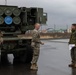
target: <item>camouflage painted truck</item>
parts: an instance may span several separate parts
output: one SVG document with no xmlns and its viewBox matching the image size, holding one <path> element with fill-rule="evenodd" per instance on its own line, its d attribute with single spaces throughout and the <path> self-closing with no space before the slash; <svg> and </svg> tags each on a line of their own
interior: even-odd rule
<svg viewBox="0 0 76 75">
<path fill-rule="evenodd" d="M 47 18 L 47 14 L 43 12 L 43 8 L 34 8 L 36 7 L 32 8 L 34 7 L 28 8 L 24 7 L 12 6 L 0 5 L 0 30 L 3 34 L 3 42 L 0 47 L 1 47 L 1 51 L 0 55 L 2 63 L 3 61 L 7 61 L 7 54 L 13 54 L 14 56 L 14 62 L 18 62 L 20 61 L 25 62 L 29 62 L 27 63 L 31 62 L 33 51 L 31 45 L 31 38 L 27 37 L 29 36 L 24 36 L 24 39 L 23 36 L 19 37 L 19 35 L 25 35 L 26 33 L 26 31 L 34 29 L 34 25 L 35 23 L 46 24 Z"/>
</svg>

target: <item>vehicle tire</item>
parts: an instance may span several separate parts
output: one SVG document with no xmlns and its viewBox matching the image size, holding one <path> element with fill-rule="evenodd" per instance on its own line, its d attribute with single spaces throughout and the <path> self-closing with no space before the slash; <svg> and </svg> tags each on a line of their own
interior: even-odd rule
<svg viewBox="0 0 76 75">
<path fill-rule="evenodd" d="M 5 64 L 9 63 L 7 56 L 7 54 L 5 53 L 1 53 L 1 63 Z"/>
<path fill-rule="evenodd" d="M 0 51 L 0 65 L 1 63 L 1 49 Z"/>
<path fill-rule="evenodd" d="M 14 59 L 13 60 L 13 64 L 18 63 L 19 63 L 19 59 L 20 61 L 18 54 L 19 53 L 13 53 Z"/>
<path fill-rule="evenodd" d="M 14 55 L 14 62 L 12 63 L 20 63 L 18 62 L 27 63 L 31 63 L 31 62 L 33 55 L 33 50 L 31 46 L 28 45 L 24 47 L 26 47 L 26 50 L 21 51 L 17 53 L 12 54 Z"/>
<path fill-rule="evenodd" d="M 26 63 L 31 63 L 33 55 L 33 48 L 31 46 L 27 46 L 27 56 Z"/>
<path fill-rule="evenodd" d="M 27 54 L 27 50 L 25 50 L 21 52 L 20 55 L 20 60 L 22 63 L 26 63 Z"/>
<path fill-rule="evenodd" d="M 12 54 L 14 55 L 14 59 L 13 63 L 25 63 L 26 61 L 27 56 L 27 52 L 24 50 L 25 51 L 21 51 L 17 53 Z"/>
</svg>

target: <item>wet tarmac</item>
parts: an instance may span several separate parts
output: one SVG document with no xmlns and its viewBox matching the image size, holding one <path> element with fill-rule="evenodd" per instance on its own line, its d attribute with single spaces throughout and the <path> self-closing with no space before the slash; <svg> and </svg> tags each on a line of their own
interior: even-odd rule
<svg viewBox="0 0 76 75">
<path fill-rule="evenodd" d="M 0 68 L 0 75 L 76 75 L 76 69 L 69 68 L 68 65 L 68 64 L 72 63 L 69 61 L 71 61 L 70 56 L 70 51 L 68 49 L 68 40 L 52 40 L 54 41 L 48 40 L 47 40 L 42 41 L 46 44 L 43 46 L 41 46 L 41 50 L 39 59 L 38 64 L 38 68 L 39 66 L 38 71 L 34 71 L 30 70 L 30 64 L 19 64 L 15 65 L 11 64 L 1 65 Z M 10 58 L 8 58 L 11 63 L 12 63 L 13 56 L 11 55 L 7 56 Z"/>
</svg>

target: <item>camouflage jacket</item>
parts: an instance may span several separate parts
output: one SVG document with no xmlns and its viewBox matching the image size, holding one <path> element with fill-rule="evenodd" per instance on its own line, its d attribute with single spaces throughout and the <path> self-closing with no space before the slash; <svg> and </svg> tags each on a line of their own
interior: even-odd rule
<svg viewBox="0 0 76 75">
<path fill-rule="evenodd" d="M 32 42 L 39 43 L 41 43 L 40 38 L 40 32 L 38 30 L 34 29 L 32 32 Z"/>
<path fill-rule="evenodd" d="M 69 44 L 75 44 L 76 46 L 76 31 L 74 32 L 72 32 L 70 37 Z"/>
</svg>

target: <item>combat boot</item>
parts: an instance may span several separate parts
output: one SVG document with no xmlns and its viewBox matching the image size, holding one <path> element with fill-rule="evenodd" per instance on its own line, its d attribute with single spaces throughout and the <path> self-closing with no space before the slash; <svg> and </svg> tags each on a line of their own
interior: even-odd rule
<svg viewBox="0 0 76 75">
<path fill-rule="evenodd" d="M 76 64 L 75 65 L 74 63 L 73 68 L 76 68 Z"/>
<path fill-rule="evenodd" d="M 38 70 L 38 66 L 36 62 L 35 65 Z"/>
<path fill-rule="evenodd" d="M 74 63 L 68 65 L 69 67 L 73 67 L 74 65 Z"/>
<path fill-rule="evenodd" d="M 32 63 L 30 69 L 33 69 L 35 65 L 33 64 Z"/>
<path fill-rule="evenodd" d="M 35 65 L 37 64 L 32 64 L 30 69 L 33 70 L 38 70 L 37 66 Z"/>
</svg>

